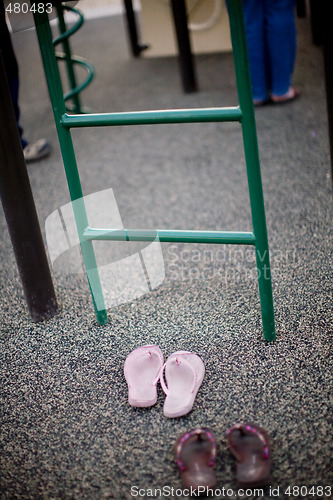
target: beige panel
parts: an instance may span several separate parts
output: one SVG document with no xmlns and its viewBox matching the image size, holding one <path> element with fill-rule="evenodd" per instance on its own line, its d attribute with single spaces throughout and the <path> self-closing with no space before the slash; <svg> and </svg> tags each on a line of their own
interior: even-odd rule
<svg viewBox="0 0 333 500">
<path fill-rule="evenodd" d="M 187 6 L 189 26 L 193 25 L 199 29 L 190 29 L 191 42 L 193 53 L 206 53 L 226 51 L 231 51 L 231 47 L 229 23 L 228 15 L 224 0 L 187 0 Z M 178 53 L 175 36 L 170 4 L 169 0 L 141 0 L 142 11 L 137 14 L 141 25 L 142 41 L 149 44 L 149 49 L 141 53 L 146 57 L 150 57 L 174 55 Z M 213 24 L 205 29 L 205 25 Z"/>
</svg>

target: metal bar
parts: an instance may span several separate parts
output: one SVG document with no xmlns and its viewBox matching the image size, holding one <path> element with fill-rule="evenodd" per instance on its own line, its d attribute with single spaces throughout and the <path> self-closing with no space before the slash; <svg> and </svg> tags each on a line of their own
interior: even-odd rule
<svg viewBox="0 0 333 500">
<path fill-rule="evenodd" d="M 90 84 L 93 79 L 94 75 L 94 69 L 92 65 L 86 60 L 78 56 L 72 56 L 71 58 L 72 64 L 77 64 L 85 68 L 87 72 L 87 76 L 85 80 L 79 85 L 70 89 L 67 93 L 65 93 L 63 97 L 65 101 L 73 97 L 73 95 L 79 94 L 83 90 Z M 66 54 L 58 53 L 57 51 L 56 56 L 56 60 L 66 60 Z M 80 108 L 80 112 L 82 113 L 82 108 Z"/>
<path fill-rule="evenodd" d="M 194 92 L 198 89 L 195 70 L 191 47 L 191 43 L 188 28 L 186 6 L 184 0 L 171 0 L 171 4 L 174 22 L 174 25 L 177 39 L 179 54 L 179 63 L 184 92 L 189 93 Z"/>
<path fill-rule="evenodd" d="M 45 13 L 39 13 L 37 8 L 35 8 L 34 17 L 36 26 L 36 30 L 40 48 L 51 102 L 60 145 L 68 185 L 71 199 L 73 203 L 73 208 L 76 222 L 79 234 L 82 234 L 84 230 L 88 225 L 87 215 L 84 204 L 82 191 L 72 139 L 70 131 L 61 126 L 61 118 L 65 112 L 65 104 L 63 98 L 60 76 L 52 42 L 52 35 L 47 14 Z M 97 321 L 101 324 L 106 324 L 108 320 L 105 308 L 103 295 L 94 250 L 91 241 L 83 241 L 81 244 L 81 249 L 90 288 Z M 37 0 L 31 0 L 33 6 Z"/>
<path fill-rule="evenodd" d="M 74 34 L 80 29 L 84 22 L 84 17 L 81 11 L 73 8 L 67 5 L 63 5 L 59 7 L 57 4 L 57 11 L 58 13 L 61 8 L 61 16 L 63 19 L 63 10 L 68 10 L 66 11 L 72 12 L 78 16 L 78 18 L 75 24 L 71 28 L 67 29 L 64 22 L 65 30 L 61 30 L 61 35 L 53 40 L 53 46 L 55 46 L 63 42 L 64 40 L 69 38 Z"/>
<path fill-rule="evenodd" d="M 5 74 L 5 70 L 0 51 L 0 194 L 5 215 L 27 304 L 32 320 L 37 322 L 50 318 L 58 312 L 58 307 L 40 228 L 24 158 L 14 111 Z"/>
<path fill-rule="evenodd" d="M 83 240 L 101 240 L 124 241 L 153 241 L 157 239 L 161 242 L 170 242 L 220 244 L 230 244 L 255 245 L 256 242 L 254 234 L 250 232 L 207 231 L 179 230 L 172 230 L 158 229 L 154 230 L 146 229 L 115 229 L 95 228 L 87 227 L 83 233 Z"/>
<path fill-rule="evenodd" d="M 125 11 L 128 29 L 128 33 L 131 47 L 132 53 L 134 57 L 139 57 L 142 51 L 148 48 L 148 45 L 140 43 L 139 40 L 136 20 L 132 0 L 124 0 Z"/>
<path fill-rule="evenodd" d="M 252 96 L 250 75 L 243 15 L 242 0 L 233 0 L 228 3 L 232 44 L 233 48 L 238 94 L 240 106 L 243 112 L 242 125 L 244 148 L 247 170 L 253 229 L 256 240 L 256 255 L 259 287 L 264 338 L 269 341 L 276 339 L 275 338 L 274 313 L 269 255 L 267 232 L 261 176 L 254 110 Z"/>
<path fill-rule="evenodd" d="M 331 175 L 332 187 L 333 185 L 333 65 L 332 61 L 333 47 L 333 33 L 331 23 L 333 12 L 333 7 L 332 3 L 324 2 L 319 5 L 323 32 L 323 52 L 324 58 L 325 80 L 327 110 L 328 124 L 328 130 L 330 149 L 331 171 Z"/>
<path fill-rule="evenodd" d="M 77 86 L 77 82 L 74 67 L 73 65 L 71 51 L 68 36 L 63 36 L 61 41 L 64 53 L 63 59 L 65 60 L 67 74 L 69 85 L 72 90 L 72 95 L 70 96 L 73 105 L 73 109 L 75 113 L 82 113 L 81 104 L 78 92 L 76 92 Z M 59 29 L 62 35 L 66 35 L 67 30 L 64 18 L 62 5 L 57 5 L 56 9 L 58 17 Z"/>
<path fill-rule="evenodd" d="M 309 0 L 310 8 L 310 14 L 312 37 L 313 43 L 318 46 L 323 44 L 323 24 L 326 15 L 329 15 L 329 6 L 331 6 L 331 2 L 320 0 Z"/>
<path fill-rule="evenodd" d="M 191 109 L 160 110 L 152 111 L 127 112 L 115 113 L 104 113 L 80 115 L 71 115 L 63 114 L 61 121 L 62 126 L 67 129 L 74 127 L 109 126 L 154 124 L 189 123 L 216 122 L 236 121 L 240 122 L 243 117 L 242 110 L 238 107 L 231 107 L 227 108 L 213 108 Z"/>
<path fill-rule="evenodd" d="M 305 0 L 296 0 L 296 9 L 297 17 L 302 18 L 306 17 L 307 8 Z"/>
</svg>

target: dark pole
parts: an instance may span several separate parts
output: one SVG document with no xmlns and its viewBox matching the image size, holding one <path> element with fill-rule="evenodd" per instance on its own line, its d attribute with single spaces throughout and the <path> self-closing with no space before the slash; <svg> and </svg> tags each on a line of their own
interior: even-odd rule
<svg viewBox="0 0 333 500">
<path fill-rule="evenodd" d="M 328 0 L 310 0 L 310 6 L 311 24 L 313 44 L 317 45 L 321 45 L 323 42 L 323 21 L 326 12 L 327 14 L 332 10 L 328 5 L 332 2 Z"/>
<path fill-rule="evenodd" d="M 197 85 L 195 72 L 188 29 L 185 0 L 171 0 L 172 11 L 178 46 L 180 69 L 184 91 L 187 93 L 195 92 L 197 89 Z"/>
<path fill-rule="evenodd" d="M 47 319 L 55 315 L 58 311 L 57 303 L 42 237 L 33 198 L 20 140 L 14 112 L 5 73 L 4 66 L 0 50 L 0 195 L 7 223 L 26 300 L 32 320 L 36 322 Z"/>
<path fill-rule="evenodd" d="M 306 4 L 305 0 L 297 0 L 296 3 L 296 7 L 297 17 L 302 18 L 306 17 Z"/>
<path fill-rule="evenodd" d="M 139 57 L 142 51 L 147 49 L 148 45 L 140 43 L 138 36 L 137 25 L 134 12 L 132 0 L 124 0 L 125 9 L 128 28 L 128 32 L 132 51 L 133 57 Z"/>
<path fill-rule="evenodd" d="M 333 184 L 333 35 L 331 23 L 333 12 L 333 6 L 330 2 L 329 7 L 326 3 L 322 11 L 322 20 L 324 52 L 325 83 L 326 89 L 327 108 L 328 118 L 328 127 L 331 158 L 331 162 L 332 182 Z"/>
</svg>

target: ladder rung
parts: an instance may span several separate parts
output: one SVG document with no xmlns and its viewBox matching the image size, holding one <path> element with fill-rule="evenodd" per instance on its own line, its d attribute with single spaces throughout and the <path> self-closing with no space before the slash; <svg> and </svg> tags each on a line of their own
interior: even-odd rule
<svg viewBox="0 0 333 500">
<path fill-rule="evenodd" d="M 148 229 L 107 229 L 87 227 L 84 231 L 83 236 L 83 240 L 103 240 L 126 241 L 153 241 L 157 239 L 161 242 L 196 243 L 223 244 L 232 244 L 255 245 L 256 241 L 254 234 L 251 232 L 213 231 L 176 230 L 170 230 L 158 229 L 154 230 Z"/>
<path fill-rule="evenodd" d="M 243 114 L 239 106 L 235 107 L 188 109 L 159 110 L 130 112 L 108 113 L 102 113 L 79 115 L 69 115 L 65 113 L 61 119 L 62 126 L 68 129 L 75 127 L 108 126 L 133 125 L 154 124 L 184 123 L 207 122 L 241 121 Z"/>
</svg>

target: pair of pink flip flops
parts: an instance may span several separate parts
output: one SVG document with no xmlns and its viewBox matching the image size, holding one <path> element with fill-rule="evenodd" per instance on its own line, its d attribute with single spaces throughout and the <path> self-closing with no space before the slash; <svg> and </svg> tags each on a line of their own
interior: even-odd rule
<svg viewBox="0 0 333 500">
<path fill-rule="evenodd" d="M 157 384 L 159 380 L 163 390 L 166 395 L 164 406 L 164 415 L 169 418 L 179 417 L 187 414 L 192 409 L 196 395 L 200 387 L 204 377 L 205 370 L 203 362 L 199 356 L 194 353 L 187 351 L 179 351 L 171 354 L 165 363 L 161 349 L 155 345 L 140 346 L 130 353 L 126 359 L 124 366 L 124 372 L 128 387 L 128 401 L 131 406 L 140 407 L 149 407 L 153 405 L 157 402 Z"/>
</svg>

